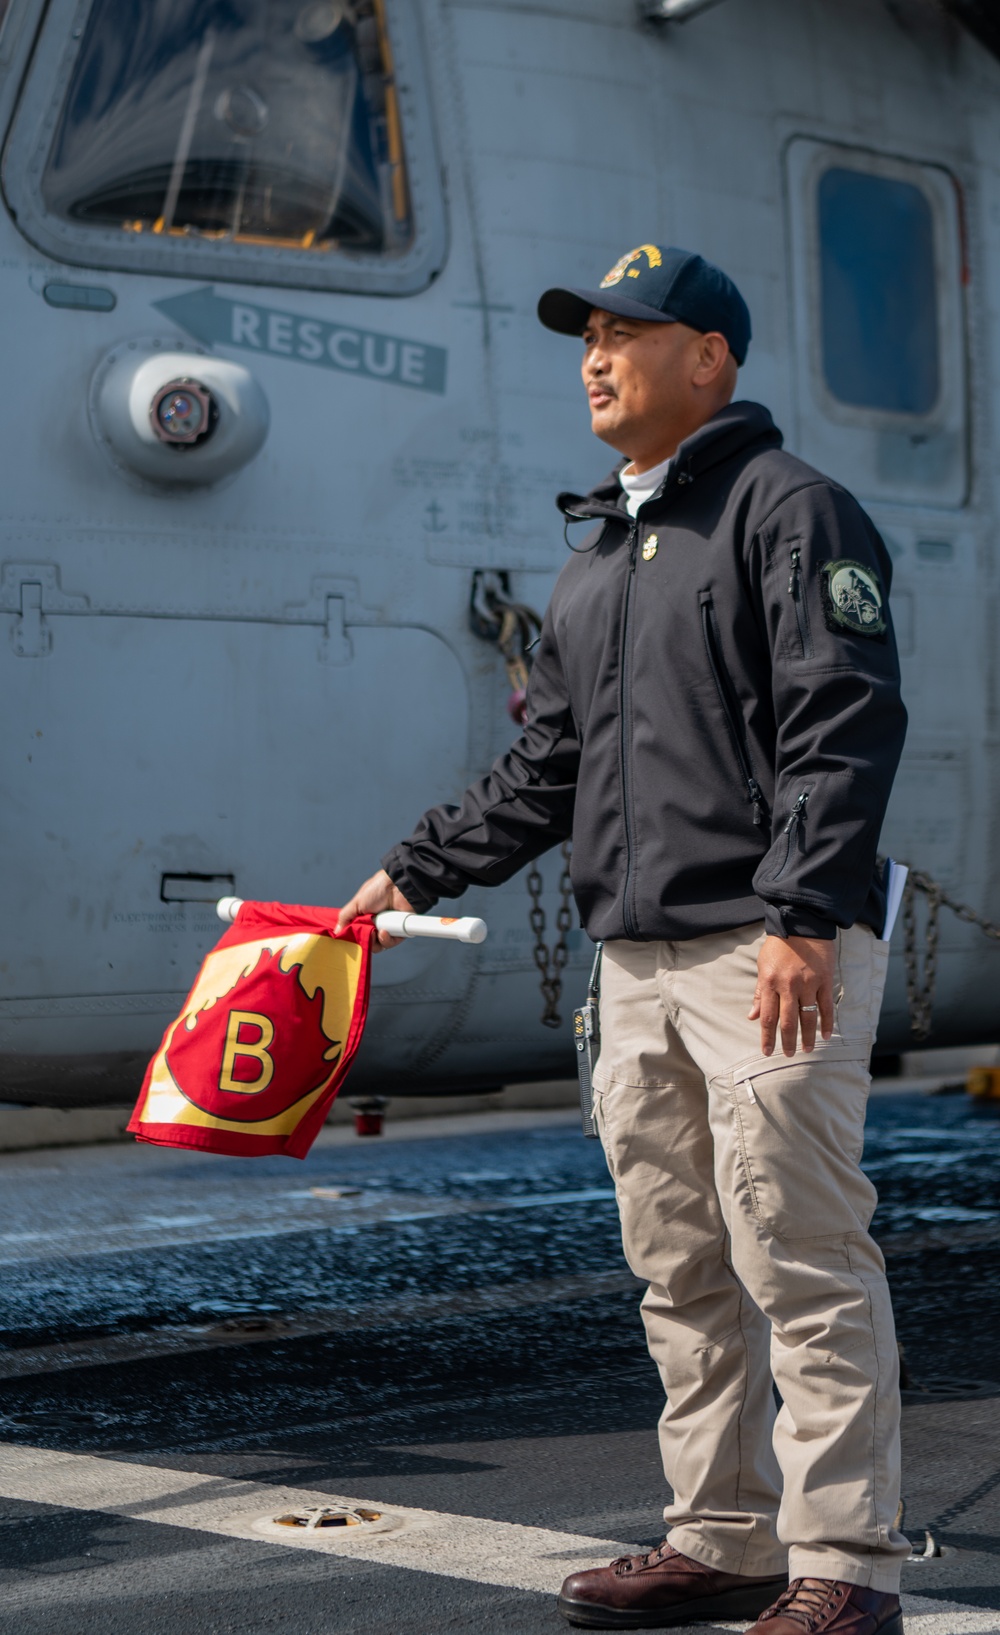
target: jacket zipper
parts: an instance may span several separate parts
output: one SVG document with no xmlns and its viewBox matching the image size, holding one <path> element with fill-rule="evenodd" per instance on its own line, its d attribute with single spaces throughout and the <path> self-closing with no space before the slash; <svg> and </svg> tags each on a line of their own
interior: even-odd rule
<svg viewBox="0 0 1000 1635">
<path fill-rule="evenodd" d="M 813 654 L 813 646 L 807 605 L 803 593 L 801 569 L 801 548 L 793 547 L 791 551 L 791 570 L 789 582 L 789 593 L 793 598 L 802 653 L 802 658 L 811 658 Z"/>
<path fill-rule="evenodd" d="M 784 872 L 788 865 L 791 858 L 796 837 L 800 825 L 804 822 L 809 795 L 809 791 L 803 791 L 799 795 L 793 806 L 790 816 L 782 831 L 787 838 L 785 855 L 780 866 L 777 871 L 771 878 L 776 881 Z"/>
<path fill-rule="evenodd" d="M 637 933 L 632 904 L 635 843 L 630 757 L 632 717 L 631 680 L 632 660 L 629 633 L 635 577 L 638 523 L 632 520 L 627 540 L 629 564 L 622 624 L 620 678 L 620 717 L 621 727 L 620 750 L 620 768 L 626 851 L 626 870 L 623 897 L 623 919 L 627 937 L 635 940 Z"/>
<path fill-rule="evenodd" d="M 637 940 L 638 933 L 633 904 L 636 840 L 634 826 L 634 803 L 632 798 L 630 753 L 632 728 L 632 708 L 631 685 L 632 656 L 630 640 L 630 627 L 636 568 L 639 519 L 637 515 L 631 521 L 626 543 L 629 557 L 628 577 L 622 623 L 620 674 L 621 678 L 620 709 L 621 734 L 620 743 L 620 770 L 626 850 L 626 870 L 623 897 L 623 921 L 627 936 Z M 690 484 L 694 479 L 689 466 L 676 475 L 678 484 Z M 654 498 L 663 499 L 670 485 L 671 475 L 669 471 L 663 487 Z M 647 499 L 639 509 L 643 510 L 651 501 Z"/>
<path fill-rule="evenodd" d="M 764 820 L 765 804 L 762 790 L 755 776 L 745 733 L 745 725 L 729 676 L 724 667 L 716 626 L 711 592 L 700 592 L 703 631 L 707 654 L 722 709 L 726 718 L 740 770 L 752 805 L 754 826 L 760 826 Z"/>
<path fill-rule="evenodd" d="M 798 826 L 800 820 L 804 817 L 809 795 L 809 791 L 803 791 L 797 798 L 788 821 L 784 827 L 783 833 L 789 833 Z"/>
</svg>

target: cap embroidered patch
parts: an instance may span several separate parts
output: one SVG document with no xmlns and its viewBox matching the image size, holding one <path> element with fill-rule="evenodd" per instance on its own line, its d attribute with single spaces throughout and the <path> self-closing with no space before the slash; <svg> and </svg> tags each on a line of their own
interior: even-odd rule
<svg viewBox="0 0 1000 1635">
<path fill-rule="evenodd" d="M 632 268 L 632 264 L 645 254 L 650 270 L 662 266 L 662 253 L 656 245 L 644 244 L 622 256 L 601 282 L 599 288 L 604 289 L 609 288 L 621 282 L 627 271 L 630 277 L 637 277 L 640 269 Z"/>
<path fill-rule="evenodd" d="M 829 629 L 880 638 L 887 630 L 883 593 L 876 573 L 868 566 L 848 558 L 824 563 L 821 569 L 824 610 Z"/>
</svg>

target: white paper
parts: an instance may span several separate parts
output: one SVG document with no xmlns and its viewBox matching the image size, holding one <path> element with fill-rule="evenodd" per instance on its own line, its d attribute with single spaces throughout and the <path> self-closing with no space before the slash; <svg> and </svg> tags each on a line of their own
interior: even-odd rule
<svg viewBox="0 0 1000 1635">
<path fill-rule="evenodd" d="M 904 889 L 909 870 L 907 866 L 888 859 L 886 873 L 886 911 L 881 940 L 889 941 L 891 937 L 901 903 Z"/>
</svg>

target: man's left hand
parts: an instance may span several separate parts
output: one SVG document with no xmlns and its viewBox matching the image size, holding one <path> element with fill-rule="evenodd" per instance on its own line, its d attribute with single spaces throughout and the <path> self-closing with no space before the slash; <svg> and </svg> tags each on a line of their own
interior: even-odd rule
<svg viewBox="0 0 1000 1635">
<path fill-rule="evenodd" d="M 768 934 L 758 956 L 758 980 L 749 1020 L 761 1019 L 761 1052 L 767 1057 L 773 1053 L 779 1029 L 783 1053 L 787 1056 L 795 1055 L 800 1027 L 802 1051 L 814 1050 L 818 1025 L 824 1041 L 832 1036 L 834 1021 L 833 989 L 837 947 L 837 941 L 793 936 L 786 939 Z"/>
</svg>

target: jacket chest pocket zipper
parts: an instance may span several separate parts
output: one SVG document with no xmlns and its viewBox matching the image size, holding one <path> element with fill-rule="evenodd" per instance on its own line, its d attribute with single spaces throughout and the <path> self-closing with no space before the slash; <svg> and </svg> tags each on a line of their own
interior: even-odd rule
<svg viewBox="0 0 1000 1635">
<path fill-rule="evenodd" d="M 813 646 L 808 609 L 802 581 L 801 550 L 798 546 L 791 549 L 791 569 L 789 583 L 789 593 L 793 600 L 794 604 L 802 657 L 810 659 L 813 655 Z"/>
<path fill-rule="evenodd" d="M 745 725 L 733 685 L 723 662 L 712 597 L 710 592 L 704 591 L 699 593 L 703 633 L 709 665 L 713 675 L 721 707 L 725 716 L 742 778 L 752 805 L 754 826 L 762 826 L 765 814 L 765 804 L 762 790 L 755 776 L 746 738 Z"/>
</svg>

